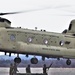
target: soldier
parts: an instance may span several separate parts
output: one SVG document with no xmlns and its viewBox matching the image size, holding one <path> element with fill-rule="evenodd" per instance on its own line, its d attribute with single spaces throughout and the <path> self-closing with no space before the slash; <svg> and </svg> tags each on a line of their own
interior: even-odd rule
<svg viewBox="0 0 75 75">
<path fill-rule="evenodd" d="M 16 75 L 17 71 L 18 71 L 17 66 L 16 62 L 15 64 L 14 62 L 13 69 L 13 74 Z"/>
<path fill-rule="evenodd" d="M 43 66 L 43 73 L 46 73 L 46 70 L 47 68 L 45 63 Z"/>
<path fill-rule="evenodd" d="M 31 73 L 30 66 L 29 64 L 26 68 L 26 73 Z"/>
<path fill-rule="evenodd" d="M 13 64 L 11 62 L 10 66 L 9 75 L 13 75 Z"/>
<path fill-rule="evenodd" d="M 49 67 L 46 67 L 46 64 L 44 64 L 43 69 L 43 73 L 47 73 L 46 70 L 47 69 L 48 69 L 52 66 L 53 62 L 52 62 Z"/>
</svg>

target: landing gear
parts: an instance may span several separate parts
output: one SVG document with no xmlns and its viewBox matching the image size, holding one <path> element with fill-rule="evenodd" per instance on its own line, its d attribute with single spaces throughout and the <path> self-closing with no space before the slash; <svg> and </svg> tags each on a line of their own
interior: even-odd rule
<svg viewBox="0 0 75 75">
<path fill-rule="evenodd" d="M 21 57 L 20 59 L 19 54 L 17 54 L 17 56 L 14 60 L 14 62 L 19 64 L 21 61 Z"/>
<path fill-rule="evenodd" d="M 38 63 L 38 59 L 35 57 L 31 59 L 31 63 L 33 64 L 37 64 Z"/>
<path fill-rule="evenodd" d="M 14 62 L 19 64 L 21 62 L 21 58 L 17 57 L 14 59 Z"/>
<path fill-rule="evenodd" d="M 42 57 L 42 60 L 45 61 L 45 57 Z"/>
<path fill-rule="evenodd" d="M 66 62 L 67 65 L 70 65 L 71 64 L 71 60 L 69 58 Z"/>
<path fill-rule="evenodd" d="M 58 62 L 60 59 L 61 58 L 57 58 Z"/>
</svg>

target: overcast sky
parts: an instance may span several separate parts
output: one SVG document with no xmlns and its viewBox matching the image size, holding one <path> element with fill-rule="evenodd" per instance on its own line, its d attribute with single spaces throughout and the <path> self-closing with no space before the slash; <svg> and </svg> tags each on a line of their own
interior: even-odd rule
<svg viewBox="0 0 75 75">
<path fill-rule="evenodd" d="M 72 15 L 75 15 L 75 0 L 1 0 L 0 3 L 0 12 L 7 12 L 22 11 L 26 11 L 28 10 L 29 12 L 22 13 L 20 14 L 13 15 L 1 16 L 6 18 L 8 19 L 12 22 L 12 26 L 19 27 L 21 26 L 22 28 L 25 27 L 23 28 L 35 29 L 36 26 L 38 29 L 38 30 L 43 29 L 48 30 L 46 31 L 56 32 L 60 32 L 60 33 L 66 28 L 68 28 L 70 21 L 75 18 L 75 16 Z M 36 11 L 30 11 L 32 10 L 38 10 Z"/>
<path fill-rule="evenodd" d="M 75 0 L 0 0 L 0 10 L 1 14 L 3 12 L 8 12 L 23 11 L 30 11 L 28 12 L 27 12 L 19 14 L 12 15 L 2 16 L 0 17 L 4 17 L 8 19 L 12 22 L 12 27 L 19 27 L 31 29 L 35 29 L 36 26 L 38 28 L 38 30 L 43 29 L 47 30 L 45 31 L 57 32 L 61 33 L 63 30 L 68 28 L 69 24 L 72 19 L 75 19 L 75 15 L 74 17 L 75 13 L 74 14 L 75 10 Z M 32 11 L 33 10 L 35 11 Z"/>
</svg>

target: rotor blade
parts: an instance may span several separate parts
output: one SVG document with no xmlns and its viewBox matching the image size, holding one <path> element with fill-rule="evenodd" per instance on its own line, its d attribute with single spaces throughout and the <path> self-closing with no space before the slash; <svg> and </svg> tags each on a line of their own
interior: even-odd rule
<svg viewBox="0 0 75 75">
<path fill-rule="evenodd" d="M 13 14 L 25 13 L 30 12 L 42 10 L 49 9 L 52 7 L 44 7 L 46 8 L 39 9 L 35 9 L 22 11 L 16 12 L 10 12 L 4 13 L 0 13 L 0 16 Z"/>
<path fill-rule="evenodd" d="M 51 14 L 49 15 L 56 16 L 75 16 L 74 14 Z"/>
<path fill-rule="evenodd" d="M 49 7 L 51 6 L 39 9 L 28 10 L 16 12 L 10 12 L 4 13 L 0 13 L 0 16 L 6 15 L 15 14 L 23 13 L 36 11 L 48 9 L 57 9 L 65 7 L 68 7 L 70 5 L 66 5 L 62 6 L 57 6 Z"/>
<path fill-rule="evenodd" d="M 13 14 L 24 13 L 22 12 L 9 12 L 7 13 L 0 13 L 0 15 L 6 15 Z"/>
<path fill-rule="evenodd" d="M 58 9 L 70 7 L 72 6 L 69 5 L 59 5 L 61 6 L 56 6 L 53 8 Z"/>
<path fill-rule="evenodd" d="M 75 16 L 75 14 L 52 14 L 50 15 L 59 16 Z"/>
</svg>

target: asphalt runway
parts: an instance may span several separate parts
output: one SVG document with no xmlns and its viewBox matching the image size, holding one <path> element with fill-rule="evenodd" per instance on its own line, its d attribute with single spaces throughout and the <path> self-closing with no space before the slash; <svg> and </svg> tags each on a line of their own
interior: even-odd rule
<svg viewBox="0 0 75 75">
<path fill-rule="evenodd" d="M 51 69 L 47 70 L 48 75 L 75 75 L 75 68 L 49 68 Z M 0 75 L 9 75 L 9 68 L 1 68 L 0 66 Z M 42 73 L 42 68 L 31 68 L 31 72 L 34 73 Z M 22 73 L 26 73 L 25 68 L 18 68 L 19 72 Z"/>
</svg>

